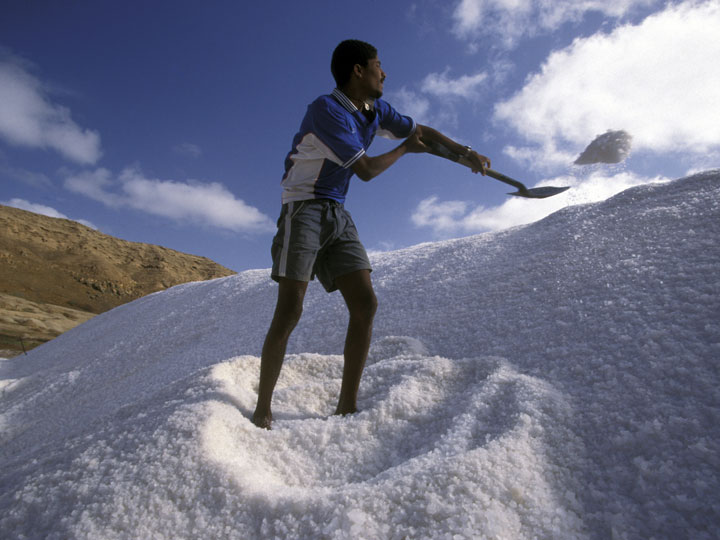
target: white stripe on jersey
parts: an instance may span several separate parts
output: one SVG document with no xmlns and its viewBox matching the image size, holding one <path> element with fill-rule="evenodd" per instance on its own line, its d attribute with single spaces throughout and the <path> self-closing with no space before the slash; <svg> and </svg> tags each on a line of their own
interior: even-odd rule
<svg viewBox="0 0 720 540">
<path fill-rule="evenodd" d="M 289 201 L 284 221 L 284 234 L 279 266 L 279 277 L 285 277 L 287 273 L 287 263 L 291 231 L 291 224 L 294 207 L 294 203 Z"/>
<path fill-rule="evenodd" d="M 314 198 L 315 184 L 321 172 L 325 159 L 330 160 L 346 169 L 350 167 L 361 157 L 366 153 L 363 148 L 343 164 L 337 155 L 313 133 L 307 133 L 296 147 L 296 152 L 288 157 L 293 161 L 293 165 L 282 183 L 283 187 L 282 203 L 286 203 L 292 200 L 301 200 Z"/>
</svg>

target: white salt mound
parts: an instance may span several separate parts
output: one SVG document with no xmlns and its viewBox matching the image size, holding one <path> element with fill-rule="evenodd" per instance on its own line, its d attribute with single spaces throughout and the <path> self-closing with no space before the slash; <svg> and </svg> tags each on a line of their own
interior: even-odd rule
<svg viewBox="0 0 720 540">
<path fill-rule="evenodd" d="M 625 160 L 630 152 L 632 141 L 632 136 L 624 130 L 608 130 L 607 132 L 598 136 L 592 141 L 575 161 L 574 164 L 581 165 L 603 163 L 614 164 Z"/>
<path fill-rule="evenodd" d="M 498 538 L 502 539 L 717 538 L 720 530 L 720 378 L 717 364 L 720 348 L 720 171 L 712 171 L 673 182 L 635 187 L 601 203 L 569 207 L 529 226 L 376 255 L 373 276 L 380 302 L 374 340 L 361 388 L 360 413 L 346 418 L 331 417 L 340 385 L 346 312 L 339 294 L 327 295 L 316 282 L 309 287 L 303 318 L 292 338 L 274 401 L 274 431 L 259 430 L 248 421 L 255 403 L 260 349 L 274 306 L 276 287 L 264 269 L 212 281 L 181 285 L 104 313 L 24 356 L 0 362 L 0 538 L 157 539 L 301 538 L 306 539 Z"/>
</svg>

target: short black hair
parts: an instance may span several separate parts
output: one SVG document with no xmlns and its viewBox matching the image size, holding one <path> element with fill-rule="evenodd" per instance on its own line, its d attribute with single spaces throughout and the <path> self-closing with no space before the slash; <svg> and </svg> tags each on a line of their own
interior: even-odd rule
<svg viewBox="0 0 720 540">
<path fill-rule="evenodd" d="M 344 40 L 336 47 L 333 53 L 331 63 L 331 71 L 338 88 L 344 86 L 349 80 L 355 65 L 367 66 L 368 61 L 377 58 L 377 49 L 371 44 L 358 40 Z"/>
</svg>

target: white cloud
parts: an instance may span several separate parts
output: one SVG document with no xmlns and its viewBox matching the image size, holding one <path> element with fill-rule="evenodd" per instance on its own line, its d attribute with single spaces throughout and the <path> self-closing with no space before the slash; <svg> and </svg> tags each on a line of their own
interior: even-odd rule
<svg viewBox="0 0 720 540">
<path fill-rule="evenodd" d="M 36 203 L 32 203 L 26 200 L 18 198 L 14 198 L 7 201 L 1 201 L 0 204 L 20 209 L 50 217 L 68 219 L 66 215 L 51 207 Z"/>
<path fill-rule="evenodd" d="M 418 93 L 403 87 L 398 90 L 391 92 L 390 97 L 396 109 L 404 114 L 409 116 L 419 123 L 426 124 L 431 123 L 430 106 L 429 100 Z"/>
<path fill-rule="evenodd" d="M 112 178 L 111 172 L 104 168 L 100 168 L 93 171 L 87 171 L 72 175 L 67 177 L 64 184 L 66 189 L 86 196 L 94 200 L 101 202 L 106 205 L 115 208 L 122 206 L 127 202 L 122 196 L 110 191 L 115 183 Z"/>
<path fill-rule="evenodd" d="M 503 152 L 514 160 L 534 169 L 547 172 L 545 171 L 566 167 L 576 159 L 578 152 L 562 150 L 558 148 L 553 140 L 543 141 L 543 145 L 533 147 L 509 145 L 503 148 Z"/>
<path fill-rule="evenodd" d="M 7 201 L 0 201 L 0 204 L 3 205 L 12 207 L 42 215 L 54 218 L 71 219 L 68 216 L 49 206 L 30 202 L 24 199 L 14 198 Z M 94 229 L 98 228 L 89 221 L 80 219 L 82 220 L 73 220 Z"/>
<path fill-rule="evenodd" d="M 488 78 L 487 73 L 482 72 L 471 75 L 464 75 L 454 78 L 448 77 L 449 69 L 442 73 L 432 73 L 427 75 L 420 84 L 417 91 L 403 87 L 399 90 L 392 92 L 389 96 L 395 108 L 405 114 L 412 117 L 416 122 L 444 129 L 456 129 L 458 122 L 457 99 L 473 101 L 480 97 L 482 89 Z"/>
<path fill-rule="evenodd" d="M 0 58 L 0 138 L 13 145 L 53 149 L 74 162 L 85 164 L 92 164 L 98 161 L 101 155 L 100 138 L 96 131 L 81 128 L 72 119 L 69 109 L 52 101 L 42 83 L 29 72 L 27 64 L 17 58 L 4 54 Z"/>
<path fill-rule="evenodd" d="M 720 24 L 720 2 L 701 3 L 691 2 L 671 7 L 647 18 L 640 24 L 619 27 L 610 34 L 576 40 L 570 47 L 551 54 L 539 72 L 530 78 L 523 89 L 495 109 L 495 121 L 512 127 L 533 145 L 530 149 L 508 148 L 506 152 L 517 155 L 524 153 L 541 165 L 555 164 L 566 159 L 568 153 L 576 155 L 593 138 L 609 129 L 623 129 L 632 134 L 634 149 L 658 152 L 676 151 L 693 154 L 702 154 L 720 147 L 720 61 L 720 40 L 716 37 Z"/>
<path fill-rule="evenodd" d="M 255 208 L 238 199 L 220 183 L 182 182 L 147 178 L 137 169 L 127 168 L 114 180 L 109 170 L 99 169 L 70 176 L 65 180 L 65 187 L 74 192 L 82 194 L 113 208 L 126 207 L 178 221 L 186 221 L 239 232 L 268 232 L 274 230 L 274 225 L 271 219 Z"/>
<path fill-rule="evenodd" d="M 474 207 L 463 201 L 439 201 L 438 197 L 434 196 L 421 201 L 411 217 L 413 223 L 419 227 L 429 227 L 437 237 L 449 237 L 459 234 L 470 234 L 491 231 L 497 231 L 537 221 L 566 206 L 595 202 L 606 199 L 630 187 L 651 182 L 659 182 L 668 180 L 662 177 L 648 178 L 625 172 L 609 176 L 597 171 L 584 178 L 569 176 L 558 177 L 541 182 L 537 185 L 573 186 L 571 190 L 547 199 L 527 199 L 516 197 L 509 198 L 501 205 L 489 208 L 479 205 Z"/>
<path fill-rule="evenodd" d="M 478 87 L 488 78 L 487 73 L 482 72 L 474 75 L 464 75 L 454 79 L 448 78 L 448 70 L 443 73 L 432 73 L 426 76 L 422 83 L 421 88 L 423 92 L 439 97 L 461 97 L 467 99 L 474 99 L 480 96 Z"/>
<path fill-rule="evenodd" d="M 412 222 L 419 227 L 429 227 L 433 229 L 435 233 L 439 235 L 452 234 L 462 229 L 462 222 L 466 214 L 468 205 L 462 201 L 451 201 L 439 202 L 437 196 L 432 196 L 421 201 L 411 217 Z"/>
<path fill-rule="evenodd" d="M 461 0 L 453 13 L 455 24 L 452 30 L 459 39 L 467 40 L 473 47 L 477 47 L 481 36 L 494 36 L 494 42 L 500 42 L 507 48 L 513 48 L 521 38 L 551 32 L 567 22 L 579 22 L 587 12 L 599 12 L 608 17 L 621 18 L 636 8 L 655 4 L 657 0 L 472 0 Z"/>
</svg>

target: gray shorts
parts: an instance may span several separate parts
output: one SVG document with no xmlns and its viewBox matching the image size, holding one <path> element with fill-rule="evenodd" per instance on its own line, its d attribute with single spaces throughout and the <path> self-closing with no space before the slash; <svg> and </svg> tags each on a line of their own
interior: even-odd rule
<svg viewBox="0 0 720 540">
<path fill-rule="evenodd" d="M 310 281 L 316 276 L 326 290 L 331 292 L 337 289 L 335 278 L 359 270 L 372 270 L 366 251 L 360 241 L 358 233 L 350 215 L 340 203 L 327 199 L 313 199 L 287 203 L 283 205 L 278 222 L 278 231 L 273 240 L 272 251 L 273 264 L 272 277 L 276 282 L 281 277 L 302 281 Z"/>
</svg>

